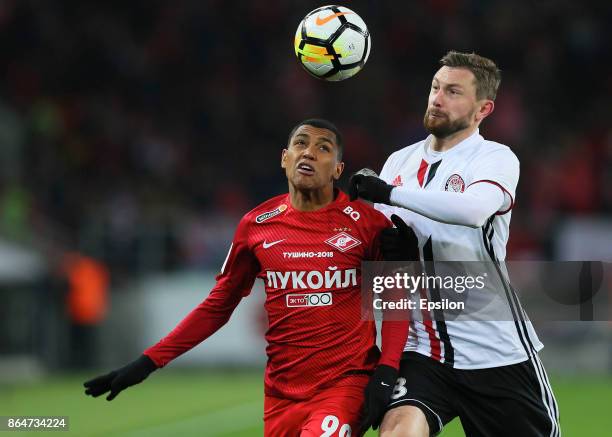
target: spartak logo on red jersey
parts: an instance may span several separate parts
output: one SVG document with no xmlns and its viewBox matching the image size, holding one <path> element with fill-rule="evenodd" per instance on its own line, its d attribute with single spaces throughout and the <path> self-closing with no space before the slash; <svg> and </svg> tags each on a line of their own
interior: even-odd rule
<svg viewBox="0 0 612 437">
<path fill-rule="evenodd" d="M 346 251 L 361 244 L 361 241 L 358 240 L 345 232 L 341 232 L 335 235 L 324 242 L 334 247 L 342 252 Z"/>
</svg>

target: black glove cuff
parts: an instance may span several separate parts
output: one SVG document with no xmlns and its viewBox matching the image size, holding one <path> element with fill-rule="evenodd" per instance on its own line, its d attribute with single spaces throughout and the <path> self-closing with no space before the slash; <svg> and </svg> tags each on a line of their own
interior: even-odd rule
<svg viewBox="0 0 612 437">
<path fill-rule="evenodd" d="M 375 370 L 375 374 L 379 380 L 395 385 L 396 380 L 398 375 L 398 370 L 395 368 L 384 364 L 380 364 L 382 365 L 377 366 Z"/>
<path fill-rule="evenodd" d="M 141 368 L 150 374 L 158 368 L 151 358 L 144 354 L 143 353 L 133 364 L 138 367 Z"/>
<path fill-rule="evenodd" d="M 390 199 L 391 193 L 394 188 L 396 188 L 395 186 L 388 184 L 387 184 L 385 188 L 386 188 L 385 202 L 382 202 L 388 205 L 391 205 L 391 201 Z"/>
</svg>

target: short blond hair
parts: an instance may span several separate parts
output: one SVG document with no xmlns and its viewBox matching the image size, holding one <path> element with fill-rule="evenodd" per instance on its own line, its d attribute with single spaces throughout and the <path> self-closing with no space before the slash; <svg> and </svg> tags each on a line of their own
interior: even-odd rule
<svg viewBox="0 0 612 437">
<path fill-rule="evenodd" d="M 501 72 L 495 63 L 490 59 L 480 56 L 475 53 L 464 53 L 451 50 L 439 60 L 441 65 L 453 68 L 465 68 L 471 71 L 475 75 L 476 95 L 477 99 L 485 99 L 495 100 L 496 96 L 501 80 Z"/>
</svg>

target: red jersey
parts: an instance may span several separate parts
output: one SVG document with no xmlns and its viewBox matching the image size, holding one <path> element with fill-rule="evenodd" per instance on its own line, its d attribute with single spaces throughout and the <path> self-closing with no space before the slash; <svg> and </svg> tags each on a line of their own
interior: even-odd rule
<svg viewBox="0 0 612 437">
<path fill-rule="evenodd" d="M 224 324 L 242 298 L 250 293 L 255 277 L 264 280 L 266 296 L 265 304 L 269 325 L 266 335 L 268 360 L 265 375 L 265 391 L 267 395 L 297 400 L 310 398 L 318 389 L 337 383 L 341 378 L 370 373 L 379 362 L 397 367 L 407 334 L 407 322 L 383 322 L 383 359 L 375 343 L 376 331 L 374 322 L 361 320 L 361 261 L 380 259 L 378 237 L 379 231 L 391 225 L 384 215 L 361 201 L 351 202 L 344 193 L 337 191 L 336 199 L 324 208 L 310 212 L 297 211 L 291 206 L 289 194 L 277 196 L 261 204 L 243 217 L 239 224 L 229 252 L 215 286 L 206 300 L 197 307 L 166 337 L 145 352 L 158 366 L 162 366 L 208 337 Z"/>
</svg>

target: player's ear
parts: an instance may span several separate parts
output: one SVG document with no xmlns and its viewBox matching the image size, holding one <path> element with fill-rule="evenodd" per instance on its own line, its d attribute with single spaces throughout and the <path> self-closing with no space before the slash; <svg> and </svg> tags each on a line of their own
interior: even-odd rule
<svg viewBox="0 0 612 437">
<path fill-rule="evenodd" d="M 485 99 L 487 100 L 483 100 L 481 104 L 480 104 L 475 116 L 477 123 L 481 121 L 492 113 L 494 109 L 494 102 L 493 100 Z"/>
<path fill-rule="evenodd" d="M 287 149 L 283 149 L 282 151 L 281 158 L 281 168 L 286 168 L 286 162 L 288 150 Z"/>
<path fill-rule="evenodd" d="M 334 180 L 339 180 L 339 179 L 341 176 L 344 169 L 344 162 L 338 162 L 335 167 L 335 170 L 333 176 Z"/>
</svg>

